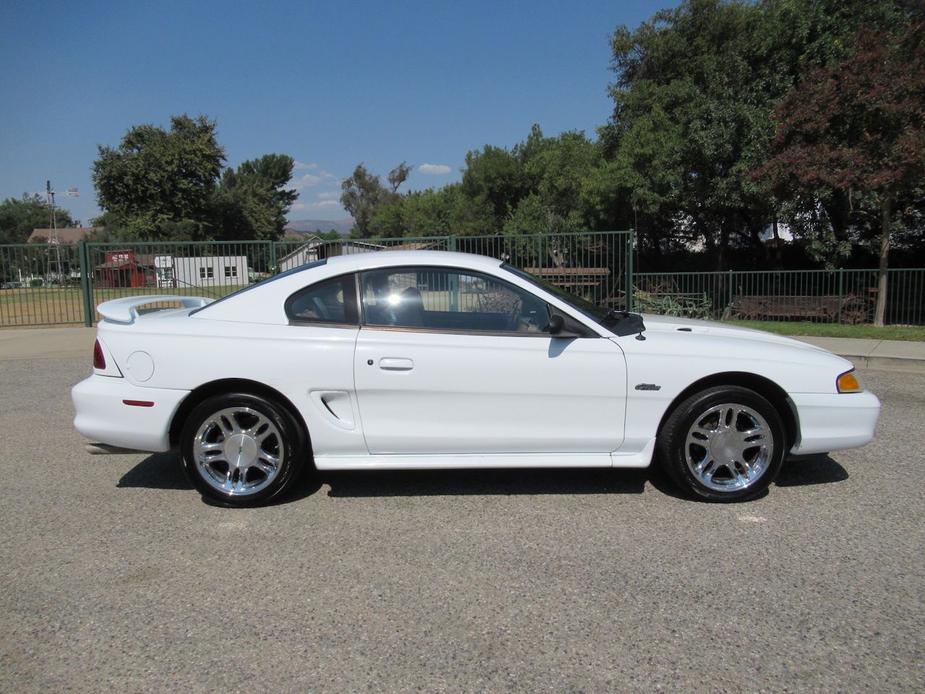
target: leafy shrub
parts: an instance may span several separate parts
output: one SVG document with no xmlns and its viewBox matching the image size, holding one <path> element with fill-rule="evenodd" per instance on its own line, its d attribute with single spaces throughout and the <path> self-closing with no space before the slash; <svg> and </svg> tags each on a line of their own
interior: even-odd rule
<svg viewBox="0 0 925 694">
<path fill-rule="evenodd" d="M 633 307 L 635 311 L 646 313 L 679 317 L 686 317 L 700 319 L 708 319 L 712 317 L 712 302 L 706 294 L 700 294 L 696 296 L 656 293 L 635 289 Z"/>
</svg>

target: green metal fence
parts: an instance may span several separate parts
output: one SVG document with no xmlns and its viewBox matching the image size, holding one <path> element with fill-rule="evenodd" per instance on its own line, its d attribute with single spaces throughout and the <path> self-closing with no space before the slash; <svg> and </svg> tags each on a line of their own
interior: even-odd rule
<svg viewBox="0 0 925 694">
<path fill-rule="evenodd" d="M 82 247 L 77 245 L 57 244 L 0 245 L 0 327 L 85 323 L 86 284 L 82 281 L 87 275 L 82 263 Z"/>
<path fill-rule="evenodd" d="M 835 270 L 737 271 L 661 273 L 636 273 L 633 278 L 636 310 L 702 318 L 786 321 L 802 321 L 855 324 L 872 322 L 878 291 L 878 271 L 874 269 L 843 269 Z M 893 269 L 889 271 L 885 323 L 903 325 L 925 325 L 925 269 Z"/>
<path fill-rule="evenodd" d="M 631 231 L 562 234 L 453 236 L 367 240 L 310 238 L 290 241 L 89 243 L 0 246 L 0 327 L 72 324 L 90 324 L 98 319 L 94 308 L 108 299 L 141 294 L 222 296 L 271 275 L 322 258 L 355 253 L 401 249 L 454 250 L 500 258 L 593 302 L 615 308 L 717 319 L 804 320 L 823 322 L 863 323 L 872 321 L 877 292 L 877 270 L 812 270 L 655 273 L 634 271 Z M 890 269 L 886 321 L 892 324 L 925 324 L 925 269 Z"/>
<path fill-rule="evenodd" d="M 401 249 L 453 250 L 501 258 L 598 303 L 622 308 L 626 303 L 632 244 L 632 232 L 596 232 L 588 233 L 514 236 L 494 235 L 458 237 L 454 236 L 368 240 L 310 238 L 290 241 L 82 243 L 78 245 L 34 244 L 19 246 L 0 246 L 0 327 L 83 323 L 88 326 L 100 318 L 94 308 L 106 300 L 135 295 L 197 295 L 217 298 L 272 275 L 318 259 L 347 254 Z M 165 301 L 151 308 L 177 304 Z"/>
</svg>

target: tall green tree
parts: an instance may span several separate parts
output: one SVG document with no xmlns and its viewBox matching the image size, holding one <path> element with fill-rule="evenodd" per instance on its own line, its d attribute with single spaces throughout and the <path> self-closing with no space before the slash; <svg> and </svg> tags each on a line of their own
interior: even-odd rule
<svg viewBox="0 0 925 694">
<path fill-rule="evenodd" d="M 354 219 L 354 226 L 353 235 L 362 238 L 368 238 L 370 234 L 370 224 L 371 220 L 385 200 L 387 191 L 383 186 L 378 176 L 369 172 L 362 163 L 356 166 L 351 176 L 343 180 L 341 185 L 342 191 L 340 200 L 344 208 Z"/>
<path fill-rule="evenodd" d="M 225 155 L 216 138 L 215 123 L 204 116 L 192 117 L 182 115 L 172 117 L 169 131 L 155 125 L 142 125 L 131 128 L 117 147 L 99 146 L 99 158 L 94 162 L 92 175 L 100 207 L 123 226 L 127 236 L 143 239 L 158 239 L 181 233 L 203 238 L 209 235 L 209 217 L 212 197 Z"/>
<path fill-rule="evenodd" d="M 360 238 L 368 238 L 374 234 L 372 220 L 386 208 L 400 201 L 398 189 L 408 177 L 411 168 L 406 162 L 402 162 L 388 173 L 389 188 L 385 187 L 379 177 L 367 170 L 364 164 L 357 165 L 352 174 L 342 182 L 341 204 L 354 219 L 353 235 Z"/>
<path fill-rule="evenodd" d="M 768 192 L 747 174 L 762 159 L 772 132 L 770 117 L 774 102 L 788 87 L 788 76 L 767 68 L 776 46 L 765 38 L 768 30 L 761 5 L 717 0 L 690 0 L 675 9 L 661 11 L 634 31 L 620 26 L 612 37 L 613 66 L 618 78 L 610 89 L 615 105 L 611 123 L 600 131 L 607 154 L 618 163 L 609 170 L 616 188 L 632 189 L 635 211 L 655 220 L 673 219 L 682 234 L 698 234 L 709 247 L 717 248 L 720 265 L 726 250 L 732 244 L 755 244 L 772 215 Z M 663 137 L 658 137 L 659 128 L 667 124 Z"/>
<path fill-rule="evenodd" d="M 48 204 L 42 199 L 24 194 L 21 199 L 9 198 L 0 203 L 0 244 L 25 244 L 34 228 L 51 228 L 51 210 Z M 74 222 L 67 210 L 56 208 L 55 213 L 58 227 L 72 226 Z"/>
<path fill-rule="evenodd" d="M 494 224 L 491 211 L 480 199 L 473 199 L 464 194 L 461 184 L 454 183 L 435 190 L 413 191 L 401 196 L 392 203 L 380 209 L 372 219 L 370 225 L 372 235 L 376 237 L 411 237 L 456 235 L 461 236 L 482 234 Z"/>
<path fill-rule="evenodd" d="M 391 191 L 393 194 L 398 192 L 398 188 L 406 181 L 411 171 L 411 166 L 404 161 L 389 172 L 387 179 L 389 183 Z"/>
<path fill-rule="evenodd" d="M 516 208 L 519 203 L 530 191 L 523 167 L 523 163 L 515 153 L 501 147 L 486 145 L 482 150 L 469 152 L 466 156 L 461 189 L 464 195 L 478 204 L 486 206 L 491 210 L 493 221 L 492 228 L 486 229 L 484 233 L 496 233 L 501 231 L 504 223 Z"/>
<path fill-rule="evenodd" d="M 236 170 L 229 168 L 224 171 L 219 185 L 215 191 L 212 202 L 211 224 L 215 226 L 216 235 L 223 239 L 245 239 L 278 240 L 284 233 L 287 212 L 298 196 L 297 192 L 287 187 L 291 180 L 294 164 L 293 158 L 287 155 L 269 154 L 258 159 L 245 161 Z"/>
<path fill-rule="evenodd" d="M 879 286 L 874 323 L 883 325 L 887 295 L 888 259 L 892 235 L 898 230 L 894 210 L 898 201 L 923 194 L 925 181 L 925 25 L 910 21 L 889 33 L 862 31 L 853 55 L 830 68 L 821 68 L 811 73 L 788 93 L 777 110 L 778 129 L 774 144 L 776 154 L 758 171 L 773 183 L 780 198 L 803 200 L 811 210 L 820 201 L 849 200 L 852 207 L 846 227 L 862 228 L 865 208 L 878 210 Z"/>
<path fill-rule="evenodd" d="M 600 161 L 601 150 L 581 132 L 570 131 L 553 138 L 544 138 L 538 126 L 534 126 L 529 138 L 514 149 L 522 161 L 525 179 L 529 192 L 518 204 L 504 226 L 505 233 L 569 232 L 589 228 L 589 217 L 582 192 L 584 184 Z"/>
</svg>

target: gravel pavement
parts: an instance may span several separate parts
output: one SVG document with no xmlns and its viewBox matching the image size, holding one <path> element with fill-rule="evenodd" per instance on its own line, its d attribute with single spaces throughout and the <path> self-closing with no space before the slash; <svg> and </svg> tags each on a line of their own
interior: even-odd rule
<svg viewBox="0 0 925 694">
<path fill-rule="evenodd" d="M 174 455 L 90 456 L 72 426 L 69 387 L 90 370 L 85 358 L 6 361 L 0 365 L 0 584 L 0 691 L 116 691 L 536 691 L 768 690 L 922 691 L 925 680 L 924 566 L 925 375 L 866 371 L 866 383 L 885 403 L 877 440 L 866 448 L 803 462 L 789 462 L 767 496 L 751 503 L 721 506 L 679 500 L 661 476 L 647 471 L 497 471 L 333 474 L 303 485 L 283 503 L 263 509 L 231 510 L 206 505 L 187 483 Z"/>
</svg>

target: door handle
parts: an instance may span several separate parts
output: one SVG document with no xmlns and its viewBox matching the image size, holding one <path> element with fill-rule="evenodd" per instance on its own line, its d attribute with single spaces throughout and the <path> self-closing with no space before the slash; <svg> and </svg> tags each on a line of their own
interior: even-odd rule
<svg viewBox="0 0 925 694">
<path fill-rule="evenodd" d="M 379 361 L 379 365 L 380 369 L 390 371 L 409 371 L 413 369 L 413 362 L 411 359 L 403 358 L 381 358 Z"/>
</svg>

